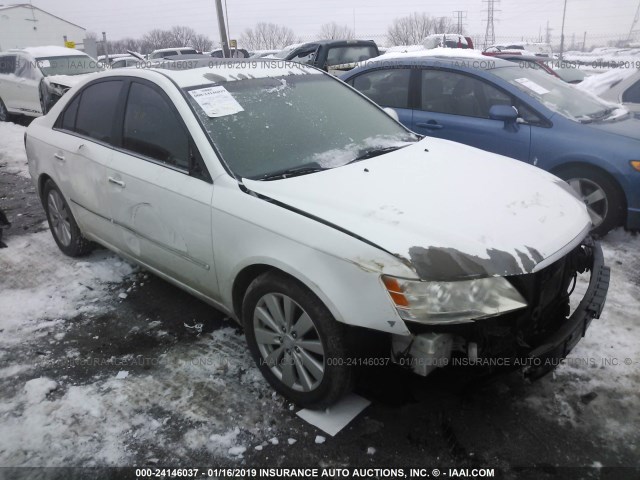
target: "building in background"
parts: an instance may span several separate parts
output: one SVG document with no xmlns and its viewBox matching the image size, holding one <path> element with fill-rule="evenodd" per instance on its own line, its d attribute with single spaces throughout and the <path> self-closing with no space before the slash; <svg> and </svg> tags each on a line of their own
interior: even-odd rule
<svg viewBox="0 0 640 480">
<path fill-rule="evenodd" d="M 18 4 L 4 5 L 0 4 L 0 51 L 16 48 L 21 48 L 33 46 L 54 45 L 64 46 L 65 39 L 76 44 L 76 48 L 82 49 L 86 33 L 86 29 L 29 4 Z"/>
</svg>

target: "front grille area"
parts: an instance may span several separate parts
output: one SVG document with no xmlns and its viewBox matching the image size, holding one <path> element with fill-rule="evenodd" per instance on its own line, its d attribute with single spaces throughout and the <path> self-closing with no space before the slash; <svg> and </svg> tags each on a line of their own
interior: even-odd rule
<svg viewBox="0 0 640 480">
<path fill-rule="evenodd" d="M 525 356 L 565 323 L 570 313 L 569 294 L 577 273 L 585 271 L 587 265 L 591 265 L 593 253 L 588 241 L 559 260 L 536 273 L 506 277 L 527 301 L 527 308 L 500 316 L 479 320 L 469 324 L 435 326 L 431 325 L 423 325 L 407 322 L 409 329 L 415 334 L 427 332 L 447 332 L 461 337 L 467 342 L 475 342 L 478 346 L 478 356 L 485 358 L 507 357 L 512 358 Z"/>
</svg>

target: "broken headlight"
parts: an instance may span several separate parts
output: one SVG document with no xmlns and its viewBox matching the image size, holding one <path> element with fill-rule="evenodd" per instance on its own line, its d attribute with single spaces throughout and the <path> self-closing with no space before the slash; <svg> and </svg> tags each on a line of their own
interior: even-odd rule
<svg viewBox="0 0 640 480">
<path fill-rule="evenodd" d="M 493 277 L 451 282 L 443 282 L 408 280 L 384 275 L 382 280 L 402 319 L 417 322 L 431 324 L 464 323 L 487 317 L 495 316 L 526 307 L 527 303 L 518 291 L 504 277 Z"/>
</svg>

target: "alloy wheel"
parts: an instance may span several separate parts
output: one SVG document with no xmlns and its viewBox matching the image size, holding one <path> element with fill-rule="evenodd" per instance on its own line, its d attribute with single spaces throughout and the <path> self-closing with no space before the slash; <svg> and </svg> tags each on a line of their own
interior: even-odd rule
<svg viewBox="0 0 640 480">
<path fill-rule="evenodd" d="M 260 298 L 253 313 L 253 327 L 257 345 L 263 361 L 283 384 L 294 390 L 302 392 L 308 392 L 317 388 L 323 380 L 325 365 L 325 350 L 318 331 L 311 318 L 303 308 L 291 298 L 286 295 L 278 293 L 268 293 Z"/>
<path fill-rule="evenodd" d="M 599 185 L 591 180 L 584 178 L 572 178 L 567 181 L 569 184 L 580 197 L 586 206 L 594 227 L 595 228 L 601 225 L 607 216 L 609 208 L 609 203 L 604 189 Z"/>
<path fill-rule="evenodd" d="M 47 201 L 48 211 L 52 228 L 58 240 L 65 246 L 69 246 L 71 243 L 71 229 L 70 216 L 66 206 L 60 194 L 55 190 L 51 190 L 48 195 Z"/>
</svg>

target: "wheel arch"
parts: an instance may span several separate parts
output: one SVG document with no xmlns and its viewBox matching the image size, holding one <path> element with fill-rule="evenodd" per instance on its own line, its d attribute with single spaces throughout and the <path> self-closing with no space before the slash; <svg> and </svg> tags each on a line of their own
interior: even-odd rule
<svg viewBox="0 0 640 480">
<path fill-rule="evenodd" d="M 626 222 L 627 208 L 627 196 L 624 188 L 615 176 L 605 169 L 587 161 L 577 160 L 573 160 L 568 162 L 557 165 L 550 170 L 550 173 L 559 176 L 564 171 L 574 168 L 583 168 L 602 176 L 611 181 L 617 189 L 623 202 L 622 209 L 624 215 L 623 222 Z"/>
</svg>

